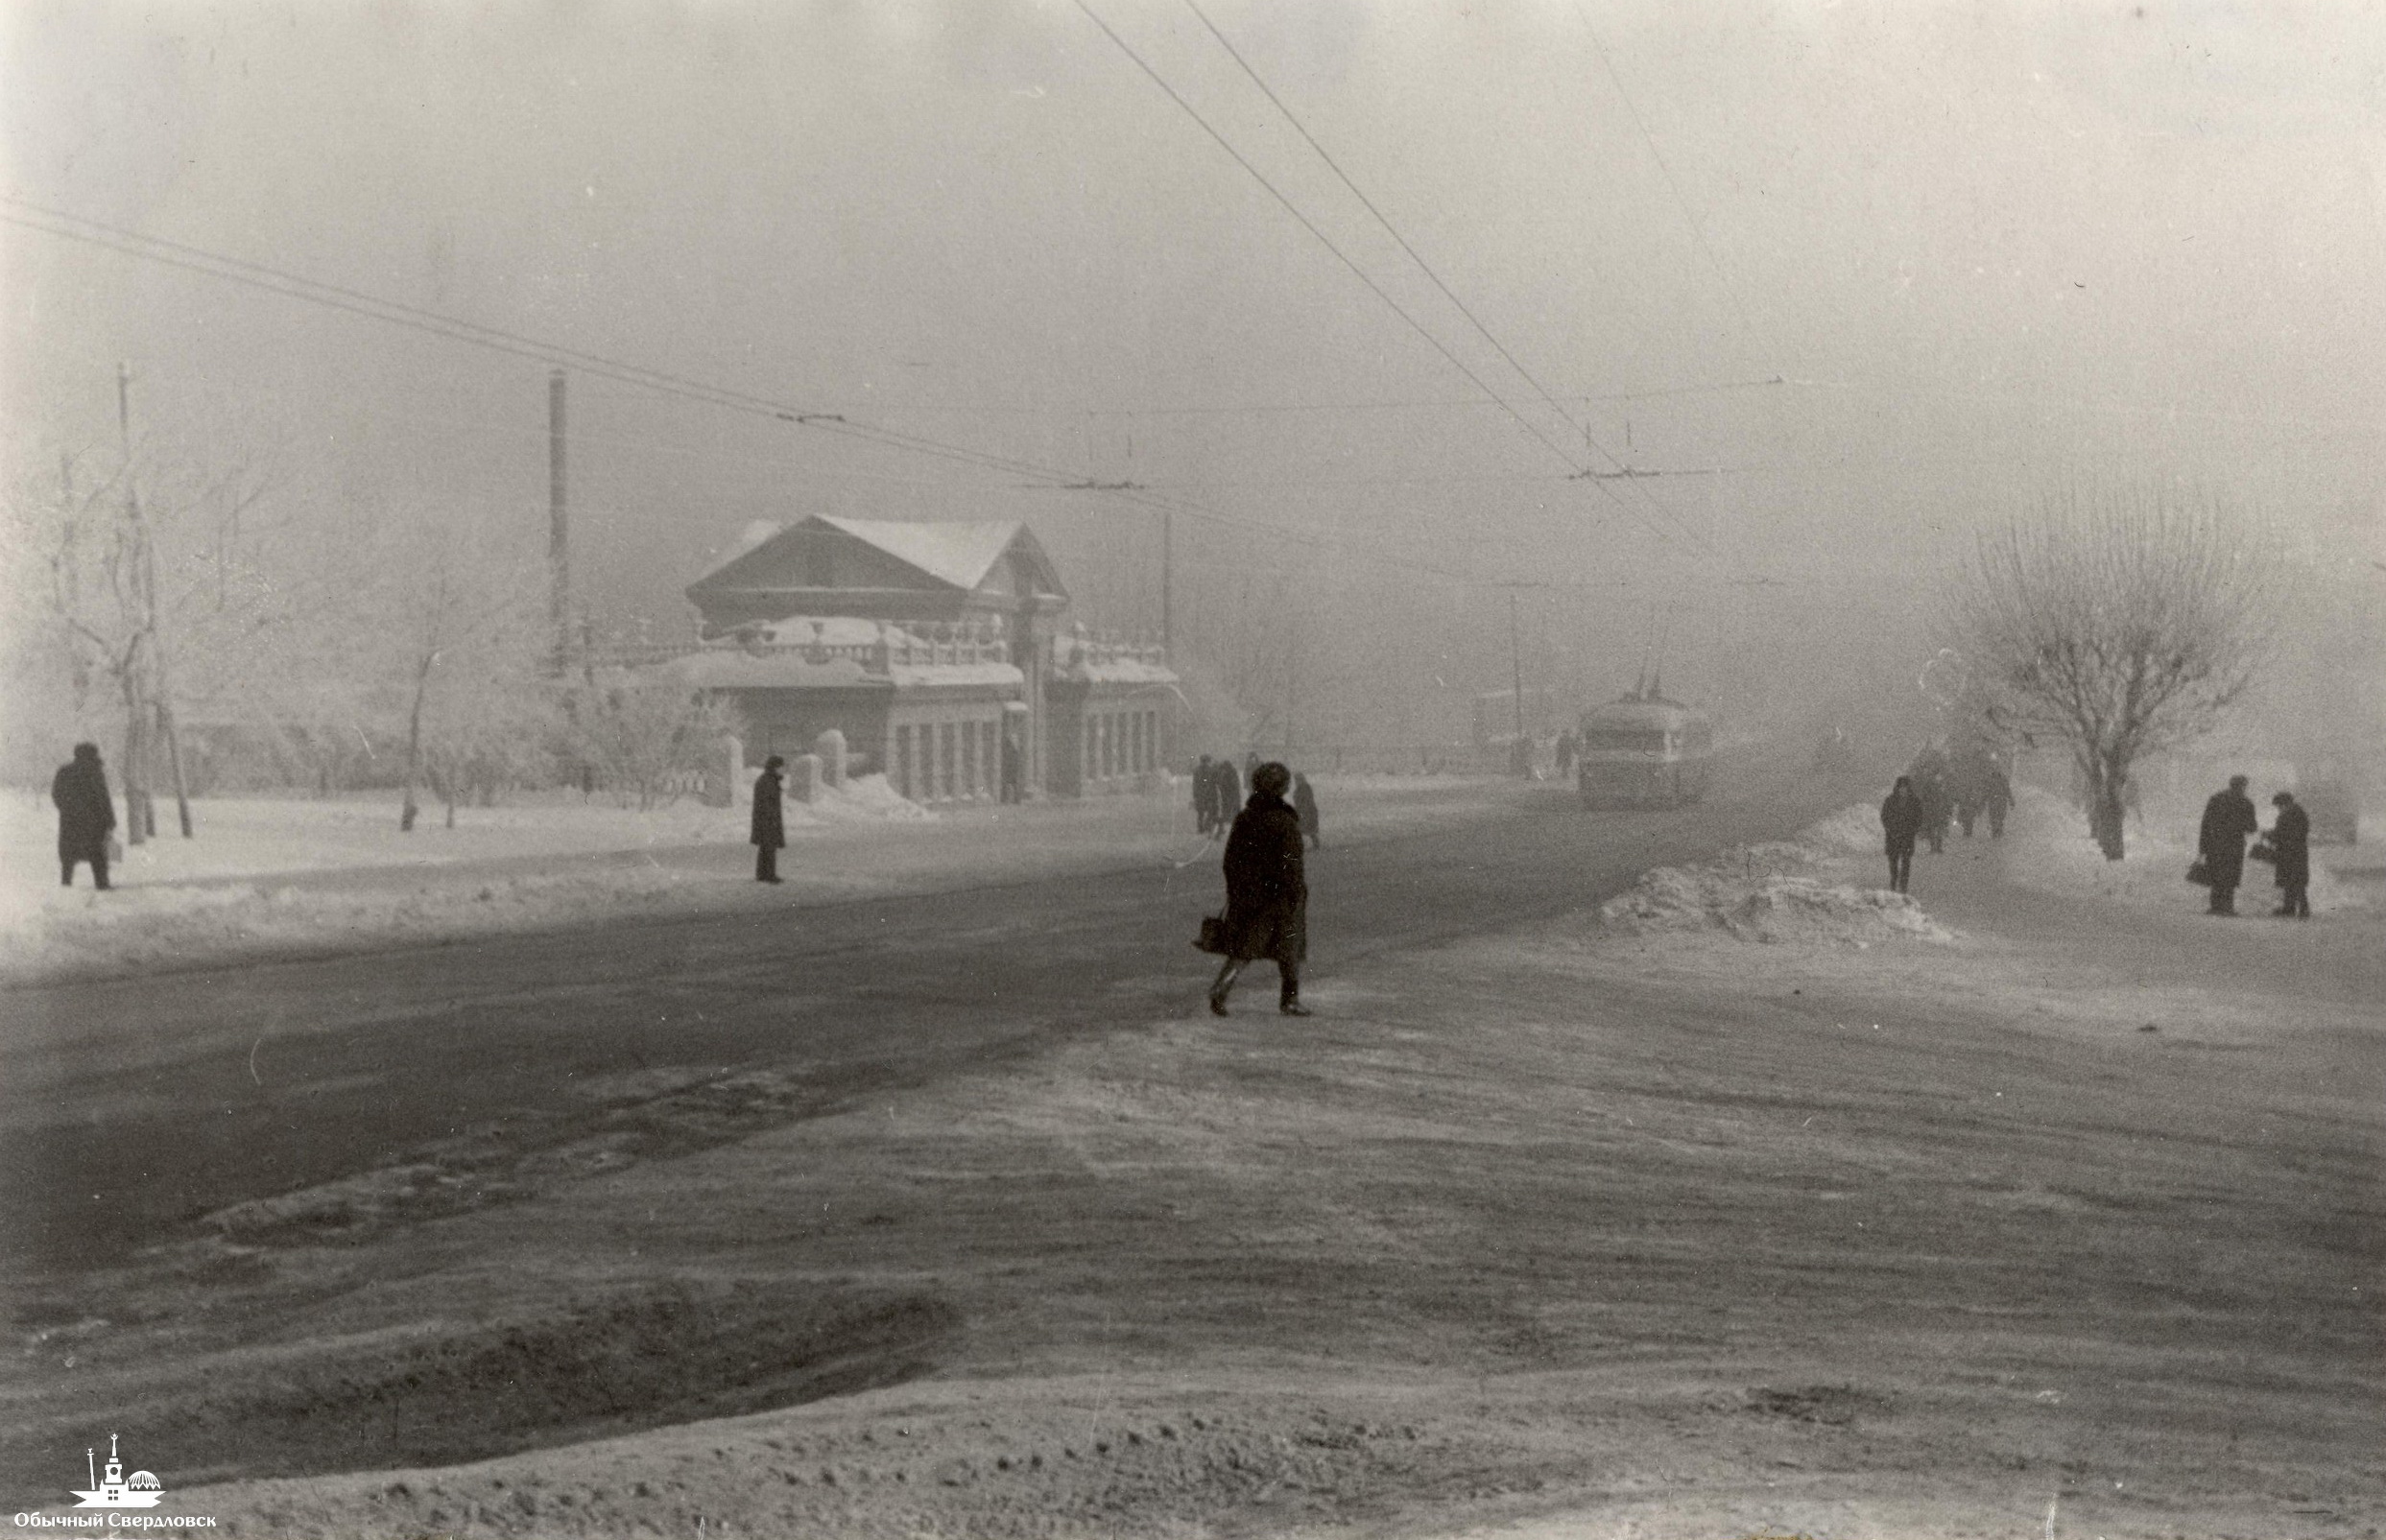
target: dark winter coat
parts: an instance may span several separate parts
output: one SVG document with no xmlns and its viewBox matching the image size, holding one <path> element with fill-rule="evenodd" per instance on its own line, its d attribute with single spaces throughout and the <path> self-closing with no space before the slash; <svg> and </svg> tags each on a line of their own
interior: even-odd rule
<svg viewBox="0 0 2386 1540">
<path fill-rule="evenodd" d="M 1887 844 L 1892 848 L 1910 848 L 1924 824 L 1924 811 L 1921 797 L 1909 787 L 1893 790 L 1880 806 L 1880 819 Z"/>
<path fill-rule="evenodd" d="M 1255 792 L 1235 818 L 1222 859 L 1228 898 L 1224 918 L 1226 956 L 1238 960 L 1271 959 L 1297 963 L 1305 959 L 1305 880 L 1302 833 L 1298 814 L 1279 796 Z"/>
<path fill-rule="evenodd" d="M 2280 809 L 2267 840 L 2276 853 L 2276 884 L 2281 888 L 2298 890 L 2309 885 L 2309 817 L 2301 804 L 2290 804 Z"/>
<path fill-rule="evenodd" d="M 60 817 L 59 852 L 61 861 L 76 862 L 105 859 L 107 838 L 117 822 L 101 761 L 95 756 L 80 756 L 60 769 L 54 778 L 52 795 Z"/>
<path fill-rule="evenodd" d="M 1232 762 L 1222 760 L 1216 763 L 1212 792 L 1212 806 L 1216 822 L 1224 823 L 1236 817 L 1236 811 L 1243 801 L 1242 779 Z"/>
<path fill-rule="evenodd" d="M 756 779 L 753 790 L 751 843 L 774 849 L 785 847 L 781 796 L 783 781 L 777 772 L 766 769 Z"/>
<path fill-rule="evenodd" d="M 1316 837 L 1321 833 L 1320 813 L 1314 791 L 1307 777 L 1302 775 L 1296 777 L 1292 803 L 1302 830 L 1307 836 Z"/>
<path fill-rule="evenodd" d="M 2251 799 L 2241 792 L 2227 788 L 2208 798 L 2199 830 L 2199 848 L 2214 888 L 2232 889 L 2242 883 L 2245 838 L 2259 832 L 2258 817 Z"/>
</svg>

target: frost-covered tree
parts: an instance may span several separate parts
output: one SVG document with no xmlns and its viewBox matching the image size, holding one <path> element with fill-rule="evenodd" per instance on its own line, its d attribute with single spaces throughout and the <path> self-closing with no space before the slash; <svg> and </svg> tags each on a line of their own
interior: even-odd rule
<svg viewBox="0 0 2386 1540">
<path fill-rule="evenodd" d="M 157 759 L 165 760 L 185 837 L 193 833 L 177 707 L 210 709 L 243 696 L 260 678 L 276 678 L 302 607 L 295 591 L 267 573 L 253 512 L 274 485 L 270 471 L 245 460 L 206 464 L 168 446 L 142 445 L 131 452 L 57 453 L 55 458 L 12 456 L 6 558 L 16 589 L 30 599 L 10 640 L 19 683 L 58 720 L 47 725 L 78 731 L 106 698 L 124 728 L 118 775 L 128 808 L 126 837 L 135 843 L 155 832 L 149 787 Z"/>
<path fill-rule="evenodd" d="M 610 668 L 590 671 L 566 698 L 567 742 L 620 801 L 646 811 L 675 798 L 674 785 L 681 776 L 703 770 L 708 756 L 728 737 L 743 730 L 735 708 L 722 698 L 694 689 L 666 667 L 647 670 Z"/>
<path fill-rule="evenodd" d="M 2269 543 L 2242 532 L 2211 505 L 2155 490 L 2118 490 L 2049 499 L 2037 513 L 1984 533 L 1946 595 L 1945 639 L 1963 658 L 1978 714 L 1997 730 L 2067 745 L 2088 789 L 2091 831 L 2110 861 L 2124 856 L 2124 795 L 2133 769 L 2148 755 L 2173 749 L 2207 733 L 2246 689 L 2266 653 L 2281 582 L 2281 566 Z"/>
<path fill-rule="evenodd" d="M 375 703 L 396 718 L 405 747 L 399 829 L 411 832 L 419 814 L 416 792 L 429 774 L 439 787 L 452 826 L 456 797 L 476 762 L 543 741 L 549 731 L 551 688 L 542 672 L 553 652 L 546 567 L 533 556 L 438 516 L 419 516 L 402 521 L 385 546 L 362 611 L 376 646 L 378 683 Z"/>
</svg>

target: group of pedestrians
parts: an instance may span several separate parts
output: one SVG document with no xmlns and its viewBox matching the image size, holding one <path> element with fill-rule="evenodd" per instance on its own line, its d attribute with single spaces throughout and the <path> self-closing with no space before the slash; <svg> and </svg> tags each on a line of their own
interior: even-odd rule
<svg viewBox="0 0 2386 1540">
<path fill-rule="evenodd" d="M 2260 837 L 2250 855 L 2272 863 L 2282 901 L 2273 913 L 2279 917 L 2309 918 L 2309 817 L 2291 793 L 2281 791 L 2271 798 L 2277 813 L 2272 829 L 2262 830 L 2243 774 L 2231 777 L 2228 787 L 2207 800 L 2199 829 L 2199 857 L 2195 876 L 2209 888 L 2208 914 L 2235 916 L 2234 896 L 2242 883 L 2249 837 Z"/>
<path fill-rule="evenodd" d="M 1976 822 L 1985 815 L 1992 839 L 2001 841 L 2014 797 L 2010 779 L 2001 766 L 1986 750 L 1966 750 L 1951 759 L 1934 746 L 1917 757 L 1907 773 L 1897 777 L 1879 813 L 1893 892 L 1910 892 L 1911 865 L 1919 841 L 1927 840 L 1933 852 L 1943 854 L 1950 823 L 1958 824 L 1965 838 L 1971 838 Z"/>
<path fill-rule="evenodd" d="M 2271 798 L 2278 815 L 2271 829 L 2263 830 L 2248 791 L 2249 777 L 2239 774 L 2207 801 L 2199 829 L 2198 858 L 2189 877 L 2209 889 L 2208 914 L 2235 916 L 2234 901 L 2248 857 L 2272 863 L 2281 900 L 2275 915 L 2309 919 L 2309 816 L 2292 794 L 2281 790 Z M 1912 864 L 1918 841 L 1928 835 L 1936 851 L 1944 841 L 1944 803 L 1945 788 L 1928 785 L 1929 768 L 1919 763 L 1916 772 L 1898 776 L 1879 811 L 1893 892 L 1909 892 Z M 1999 838 L 2013 794 L 2000 770 L 1981 805 L 1989 814 L 1992 835 Z M 1970 833 L 1971 816 L 1961 816 L 1967 836 Z M 2250 853 L 2245 841 L 2257 837 Z"/>
<path fill-rule="evenodd" d="M 1203 754 L 1191 773 L 1191 793 L 1198 832 L 1213 837 L 1228 830 L 1245 805 L 1243 790 L 1247 776 L 1255 793 L 1258 770 L 1264 768 L 1255 753 L 1247 755 L 1240 771 L 1232 760 Z M 1305 773 L 1291 773 L 1289 803 L 1296 815 L 1302 837 L 1310 848 L 1322 848 L 1322 822 L 1315 792 Z"/>
</svg>

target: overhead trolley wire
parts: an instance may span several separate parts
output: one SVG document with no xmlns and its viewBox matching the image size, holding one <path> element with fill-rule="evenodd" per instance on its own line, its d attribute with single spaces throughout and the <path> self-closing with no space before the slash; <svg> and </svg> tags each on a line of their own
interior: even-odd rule
<svg viewBox="0 0 2386 1540">
<path fill-rule="evenodd" d="M 1624 104 L 1708 263 L 1719 288 L 1738 318 L 1744 338 L 1751 345 L 1758 342 L 1753 322 L 1736 289 L 1730 282 L 1696 212 L 1659 149 L 1653 134 L 1623 83 L 1601 36 L 1581 0 L 1575 0 L 1574 9 L 1619 99 Z M 1750 362 L 1761 367 L 1761 362 L 1751 356 Z"/>
<path fill-rule="evenodd" d="M 1438 337 L 1421 323 L 1347 253 L 1281 190 L 1272 181 L 1217 129 L 1180 92 L 1092 9 L 1087 0 L 1074 0 L 1078 7 L 1111 42 L 1156 84 L 1268 193 L 1293 216 L 1297 222 L 1324 246 L 1390 308 L 1400 320 L 1420 336 L 1467 378 L 1519 423 L 1529 434 L 1561 459 L 1572 472 L 1579 472 L 1587 468 L 1577 462 L 1571 453 L 1550 438 L 1540 427 L 1520 412 L 1485 380 Z M 1602 484 L 1594 483 L 1600 492 L 1619 508 L 1630 513 L 1661 541 L 1670 542 L 1672 537 L 1668 533 L 1625 500 L 1612 488 Z M 1293 120 L 1295 128 L 1300 131 L 1305 140 L 1309 138 L 1305 130 L 1300 128 L 1297 120 Z M 1261 82 L 1261 89 L 1268 94 L 1272 103 L 1277 100 Z M 1399 241 L 1405 249 L 1408 244 L 1394 230 L 1395 239 Z M 1330 157 L 1325 157 L 1322 148 L 1316 152 L 1331 165 Z M 1211 28 L 1212 33 L 1224 44 L 1226 40 Z M 1572 419 L 1561 411 L 1561 415 L 1573 426 Z M 1503 357 L 1508 356 L 1506 348 L 1499 347 Z M 1229 54 L 1235 54 L 1230 45 L 1227 45 Z M 1283 114 L 1291 121 L 1292 116 L 1288 111 Z M 1239 55 L 1234 55 L 1238 63 L 1242 62 Z M 1316 148 L 1314 139 L 1310 139 L 1311 147 Z M 1335 170 L 1338 177 L 1342 174 L 1337 166 Z M 1277 102 L 1278 110 L 1283 111 L 1281 104 Z M 1344 178 L 1345 185 L 1349 185 L 1348 178 Z M 1420 267 L 1424 266 L 1420 259 L 1417 259 Z M 1494 338 L 1493 346 L 1500 346 Z M 1415 260 L 1415 254 L 1412 248 L 1410 253 Z M 1352 185 L 1351 190 L 1357 194 L 1357 189 Z M 1370 210 L 1373 211 L 1372 203 L 1369 203 Z M 1510 362 L 1514 366 L 1515 360 L 1510 356 Z M 1531 382 L 1539 390 L 1538 382 Z M 1243 66 L 1249 74 L 1249 65 Z M 1367 201 L 1361 193 L 1361 201 Z M 1518 373 L 1524 372 L 1518 365 Z M 1440 280 L 1436 276 L 1435 281 L 1439 286 Z M 1428 269 L 1428 277 L 1433 275 Z M 1205 27 L 1206 18 L 1203 17 Z"/>
<path fill-rule="evenodd" d="M 1539 394 L 1541 400 L 1577 431 L 1583 431 L 1558 400 L 1455 293 L 1366 192 L 1361 189 L 1194 0 L 1183 2 L 1227 53 L 1340 181 L 1352 194 L 1433 284 L 1524 381 Z M 1615 466 L 1622 462 L 1586 436 L 1586 442 Z"/>
<path fill-rule="evenodd" d="M 886 447 L 1035 479 L 1047 490 L 1080 489 L 1083 478 L 1035 462 L 954 444 L 829 414 L 805 411 L 790 404 L 570 347 L 313 279 L 201 248 L 104 224 L 1 193 L 0 203 L 39 217 L 0 212 L 0 222 L 100 247 L 131 256 L 535 362 L 572 367 L 593 376 Z M 1161 496 L 1132 486 L 1096 489 L 1136 506 L 1259 533 L 1299 545 L 1357 555 L 1363 559 L 1469 586 L 1474 580 L 1445 569 L 1380 555 L 1368 548 L 1312 537 L 1268 522 L 1227 514 L 1181 497 Z"/>
</svg>

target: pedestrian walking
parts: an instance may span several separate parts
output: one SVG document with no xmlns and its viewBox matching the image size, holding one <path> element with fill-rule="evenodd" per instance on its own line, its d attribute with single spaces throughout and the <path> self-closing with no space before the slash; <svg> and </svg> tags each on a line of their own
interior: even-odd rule
<svg viewBox="0 0 2386 1540">
<path fill-rule="evenodd" d="M 1236 817 L 1243 802 L 1243 782 L 1230 758 L 1221 758 L 1215 764 L 1212 795 L 1212 832 L 1225 831 Z"/>
<path fill-rule="evenodd" d="M 1558 777 L 1563 780 L 1571 773 L 1577 755 L 1577 740 L 1575 734 L 1570 728 L 1560 734 L 1556 744 L 1556 770 Z"/>
<path fill-rule="evenodd" d="M 2258 832 L 2258 817 L 2247 793 L 2248 777 L 2232 775 L 2226 789 L 2208 798 L 2199 829 L 2199 851 L 2210 888 L 2209 914 L 2234 915 L 2233 896 L 2242 880 L 2245 838 Z"/>
<path fill-rule="evenodd" d="M 1885 849 L 1890 870 L 1890 887 L 1894 892 L 1908 893 L 1911 868 L 1917 839 L 1924 823 L 1924 808 L 1910 776 L 1900 775 L 1882 803 L 1879 816 L 1884 834 Z"/>
<path fill-rule="evenodd" d="M 2001 840 L 2007 817 L 2013 805 L 2014 795 L 2010 778 L 2002 768 L 1992 764 L 1989 769 L 1984 804 L 1992 840 Z"/>
<path fill-rule="evenodd" d="M 2279 792 L 2272 800 L 2278 811 L 2274 826 L 2266 837 L 2276 862 L 2276 884 L 2282 891 L 2281 905 L 2274 912 L 2278 916 L 2309 919 L 2311 912 L 2307 892 L 2309 881 L 2309 816 L 2291 793 Z"/>
<path fill-rule="evenodd" d="M 1209 990 L 1209 1008 L 1219 1016 L 1229 1015 L 1229 996 L 1238 976 L 1252 960 L 1275 960 L 1280 974 L 1279 1011 L 1288 1016 L 1307 1016 L 1311 1012 L 1299 1002 L 1300 966 L 1305 958 L 1305 879 L 1302 834 L 1298 814 L 1283 799 L 1293 777 L 1283 765 L 1270 761 L 1254 770 L 1250 800 L 1234 819 L 1222 861 L 1228 898 L 1221 927 L 1226 959 Z"/>
<path fill-rule="evenodd" d="M 1199 758 L 1191 773 L 1191 796 L 1197 821 L 1197 831 L 1206 835 L 1214 828 L 1216 820 L 1215 797 L 1216 786 L 1214 763 L 1210 755 L 1203 754 Z"/>
<path fill-rule="evenodd" d="M 785 762 L 781 756 L 773 755 L 767 758 L 753 787 L 751 841 L 757 849 L 755 875 L 757 882 L 775 885 L 782 881 L 776 870 L 777 851 L 784 847 L 781 770 Z"/>
<path fill-rule="evenodd" d="M 1943 852 L 1953 807 L 1946 764 L 1943 754 L 1933 746 L 1919 756 L 1910 770 L 1912 786 L 1921 802 L 1921 832 L 1928 841 L 1934 854 Z"/>
<path fill-rule="evenodd" d="M 1312 848 L 1322 848 L 1322 831 L 1319 808 L 1313 788 L 1306 774 L 1295 774 L 1292 803 L 1308 845 Z"/>
<path fill-rule="evenodd" d="M 51 794 L 60 818 L 59 846 L 62 886 L 72 887 L 76 865 L 85 863 L 90 865 L 95 889 L 109 890 L 109 844 L 116 818 L 97 745 L 86 742 L 76 745 L 70 761 L 56 772 Z"/>
</svg>

